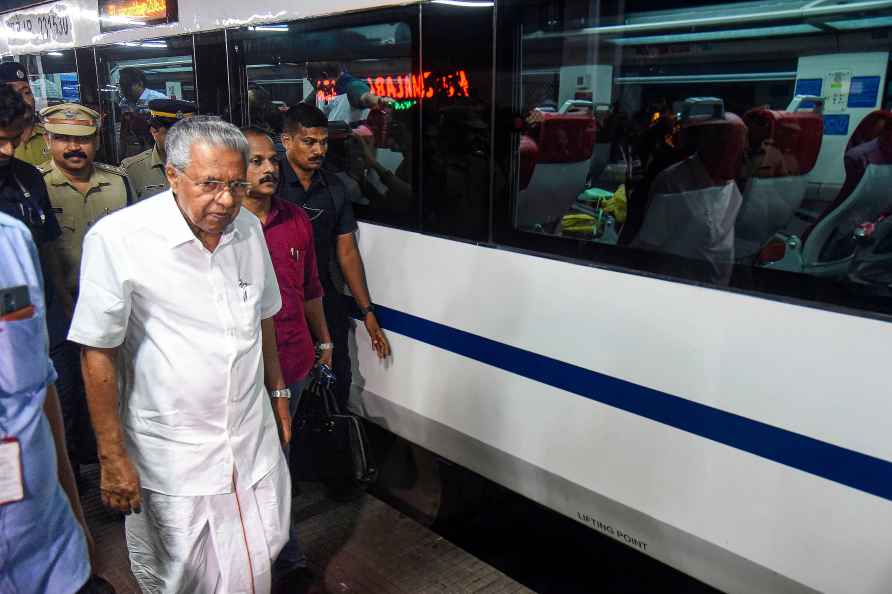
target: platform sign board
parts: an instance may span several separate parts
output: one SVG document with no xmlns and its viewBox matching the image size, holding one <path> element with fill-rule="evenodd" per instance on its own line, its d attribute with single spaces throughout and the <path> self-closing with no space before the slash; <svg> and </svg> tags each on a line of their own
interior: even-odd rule
<svg viewBox="0 0 892 594">
<path fill-rule="evenodd" d="M 40 5 L 30 9 L 23 10 L 2 16 L 2 26 L 8 45 L 12 49 L 45 45 L 60 46 L 69 46 L 73 44 L 73 28 L 71 18 L 69 14 L 69 5 L 65 2 L 56 2 L 49 4 Z"/>
<path fill-rule="evenodd" d="M 178 14 L 177 0 L 98 0 L 100 31 L 104 33 L 108 32 L 147 26 L 159 25 L 177 22 Z"/>
</svg>

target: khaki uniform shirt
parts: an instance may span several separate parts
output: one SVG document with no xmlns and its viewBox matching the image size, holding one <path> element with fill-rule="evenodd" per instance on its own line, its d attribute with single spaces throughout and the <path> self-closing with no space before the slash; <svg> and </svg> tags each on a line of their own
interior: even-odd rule
<svg viewBox="0 0 892 594">
<path fill-rule="evenodd" d="M 15 157 L 32 165 L 38 166 L 47 161 L 50 157 L 48 148 L 44 137 L 45 129 L 40 124 L 36 124 L 32 130 L 31 135 L 18 146 L 15 151 Z"/>
<path fill-rule="evenodd" d="M 89 189 L 84 195 L 74 187 L 56 166 L 52 159 L 38 168 L 43 175 L 53 209 L 62 231 L 59 241 L 60 255 L 66 287 L 74 294 L 77 294 L 83 238 L 92 225 L 106 215 L 125 207 L 132 201 L 130 188 L 123 169 L 100 163 L 95 163 Z"/>
<path fill-rule="evenodd" d="M 121 163 L 121 167 L 126 173 L 131 186 L 135 193 L 135 200 L 142 200 L 167 190 L 169 186 L 164 170 L 164 164 L 158 152 L 156 146 L 137 155 L 124 159 Z"/>
</svg>

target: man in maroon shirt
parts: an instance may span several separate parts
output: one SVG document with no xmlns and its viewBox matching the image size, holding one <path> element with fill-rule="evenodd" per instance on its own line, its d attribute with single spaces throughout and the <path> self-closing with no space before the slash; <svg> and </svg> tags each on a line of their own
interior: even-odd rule
<svg viewBox="0 0 892 594">
<path fill-rule="evenodd" d="M 290 413 L 294 416 L 303 386 L 315 360 L 315 354 L 318 349 L 320 363 L 332 366 L 332 344 L 322 305 L 323 290 L 318 275 L 312 225 L 303 208 L 275 196 L 279 180 L 279 159 L 272 140 L 262 129 L 247 127 L 244 131 L 250 147 L 247 180 L 252 186 L 242 204 L 260 219 L 278 281 L 282 300 L 282 309 L 274 317 L 277 345 L 283 374 L 291 392 Z M 280 554 L 274 568 L 278 576 L 276 581 L 290 584 L 302 574 L 306 574 L 306 559 L 299 547 L 296 531 L 292 525 L 289 541 Z M 312 334 L 319 342 L 314 349 Z"/>
</svg>

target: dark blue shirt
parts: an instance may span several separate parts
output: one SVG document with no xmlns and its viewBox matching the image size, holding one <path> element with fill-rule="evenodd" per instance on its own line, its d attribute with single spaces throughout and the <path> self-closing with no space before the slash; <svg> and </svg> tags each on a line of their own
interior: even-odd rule
<svg viewBox="0 0 892 594">
<path fill-rule="evenodd" d="M 56 240 L 61 234 L 61 230 L 50 202 L 46 186 L 40 173 L 37 168 L 14 157 L 7 167 L 0 168 L 0 211 L 23 222 L 31 232 L 34 242 L 39 247 L 48 242 Z M 26 196 L 21 187 L 31 196 Z"/>
<path fill-rule="evenodd" d="M 314 174 L 309 189 L 305 190 L 289 162 L 283 158 L 281 169 L 281 178 L 278 196 L 303 207 L 312 223 L 318 268 L 320 279 L 327 294 L 332 286 L 330 266 L 338 236 L 355 232 L 357 227 L 347 189 L 335 173 L 318 171 Z"/>
</svg>

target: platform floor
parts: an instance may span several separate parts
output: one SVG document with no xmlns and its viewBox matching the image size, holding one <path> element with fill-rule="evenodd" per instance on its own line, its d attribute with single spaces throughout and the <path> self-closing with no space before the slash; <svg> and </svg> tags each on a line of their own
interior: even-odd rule
<svg viewBox="0 0 892 594">
<path fill-rule="evenodd" d="M 483 592 L 497 594 L 518 593 L 531 591 L 374 497 L 366 495 L 350 503 L 336 503 L 326 498 L 321 487 L 315 483 L 300 483 L 300 493 L 294 500 L 294 512 L 302 542 L 316 579 L 310 590 L 312 594 L 358 593 L 383 594 L 472 593 Z M 83 468 L 82 500 L 89 524 L 97 544 L 98 572 L 111 582 L 120 594 L 138 594 L 139 590 L 130 572 L 123 535 L 123 521 L 102 506 L 98 491 L 98 465 Z"/>
</svg>

